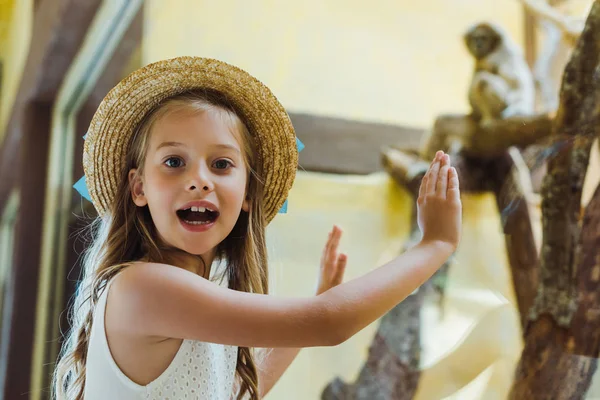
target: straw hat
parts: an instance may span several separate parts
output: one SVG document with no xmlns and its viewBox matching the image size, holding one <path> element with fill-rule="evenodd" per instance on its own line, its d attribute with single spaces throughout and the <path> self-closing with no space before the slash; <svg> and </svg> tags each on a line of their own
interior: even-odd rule
<svg viewBox="0 0 600 400">
<path fill-rule="evenodd" d="M 288 115 L 283 107 L 267 87 L 245 71 L 218 60 L 195 57 L 180 57 L 150 64 L 132 73 L 111 90 L 101 103 L 92 120 L 85 139 L 83 159 L 86 185 L 95 208 L 101 216 L 111 208 L 125 164 L 126 147 L 143 117 L 164 99 L 188 90 L 203 88 L 215 90 L 224 94 L 240 115 L 255 139 L 264 176 L 264 206 L 266 221 L 270 222 L 284 204 L 295 177 L 298 160 L 295 132 Z"/>
</svg>

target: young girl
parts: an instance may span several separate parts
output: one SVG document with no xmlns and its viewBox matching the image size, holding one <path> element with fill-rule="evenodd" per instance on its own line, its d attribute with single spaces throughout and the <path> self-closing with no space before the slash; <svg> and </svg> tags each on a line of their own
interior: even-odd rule
<svg viewBox="0 0 600 400">
<path fill-rule="evenodd" d="M 316 296 L 308 298 L 279 298 L 269 296 L 265 228 L 284 203 L 294 179 L 298 157 L 295 134 L 286 111 L 266 87 L 244 71 L 213 59 L 182 57 L 148 65 L 123 80 L 104 99 L 94 117 L 85 140 L 84 165 L 89 193 L 99 215 L 95 240 L 85 255 L 83 278 L 74 302 L 71 330 L 55 372 L 54 393 L 58 399 L 258 399 L 267 394 L 303 346 L 337 346 L 386 313 L 430 277 L 455 250 L 459 242 L 461 210 L 457 175 L 446 154 L 438 152 L 422 182 L 418 200 L 418 221 L 423 235 L 420 243 L 392 261 L 351 282 L 341 283 L 347 257 L 337 252 L 342 230 L 334 227 L 325 246 Z M 270 349 L 256 359 L 252 348 Z M 224 266 L 220 282 L 214 266 Z"/>
</svg>

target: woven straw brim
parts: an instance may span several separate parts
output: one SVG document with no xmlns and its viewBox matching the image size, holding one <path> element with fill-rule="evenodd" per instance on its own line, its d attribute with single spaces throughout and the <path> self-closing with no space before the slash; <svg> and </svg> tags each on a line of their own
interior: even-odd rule
<svg viewBox="0 0 600 400">
<path fill-rule="evenodd" d="M 85 140 L 83 162 L 87 186 L 93 203 L 99 215 L 104 215 L 112 206 L 125 164 L 126 147 L 144 116 L 166 98 L 193 89 L 210 89 L 223 93 L 241 116 L 255 140 L 259 154 L 258 162 L 262 164 L 264 186 L 264 210 L 267 223 L 273 219 L 285 201 L 295 178 L 298 161 L 295 133 L 287 112 L 267 87 L 243 70 L 218 60 L 195 57 L 180 57 L 150 64 L 132 73 L 111 90 L 103 100 L 93 118 Z"/>
</svg>

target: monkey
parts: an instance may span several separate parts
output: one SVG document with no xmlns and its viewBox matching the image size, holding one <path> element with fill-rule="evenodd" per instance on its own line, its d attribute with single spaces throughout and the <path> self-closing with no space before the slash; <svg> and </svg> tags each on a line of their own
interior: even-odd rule
<svg viewBox="0 0 600 400">
<path fill-rule="evenodd" d="M 535 103 L 535 85 L 533 75 L 524 58 L 520 49 L 502 28 L 489 22 L 480 22 L 469 28 L 463 35 L 463 39 L 468 50 L 475 60 L 474 70 L 469 90 L 468 97 L 472 110 L 471 117 L 482 124 L 488 121 L 533 114 Z"/>
</svg>

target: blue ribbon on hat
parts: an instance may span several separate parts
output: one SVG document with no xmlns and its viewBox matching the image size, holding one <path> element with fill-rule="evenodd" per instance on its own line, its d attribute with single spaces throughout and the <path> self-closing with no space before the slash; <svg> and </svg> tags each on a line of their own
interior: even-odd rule
<svg viewBox="0 0 600 400">
<path fill-rule="evenodd" d="M 88 190 L 85 178 L 85 175 L 79 179 L 73 186 L 77 191 L 80 195 L 89 201 L 92 202 L 92 200 Z M 83 136 L 84 141 L 86 139 L 87 133 Z"/>
<path fill-rule="evenodd" d="M 73 186 L 80 194 L 81 196 L 85 198 L 89 201 L 92 202 L 91 197 L 89 193 L 85 179 L 85 175 L 79 179 Z"/>
<path fill-rule="evenodd" d="M 304 148 L 305 147 L 303 143 L 296 137 L 296 143 L 298 151 L 299 152 L 301 152 Z M 279 211 L 277 212 L 280 213 L 287 213 L 288 200 L 286 199 L 283 205 Z"/>
<path fill-rule="evenodd" d="M 89 201 L 92 202 L 91 196 L 89 194 L 84 174 L 84 176 L 77 181 L 72 187 L 77 190 L 80 195 Z M 305 147 L 303 143 L 296 137 L 296 143 L 298 152 L 301 152 Z M 287 213 L 288 201 L 287 198 L 278 213 Z M 83 136 L 85 141 L 87 134 Z"/>
</svg>

